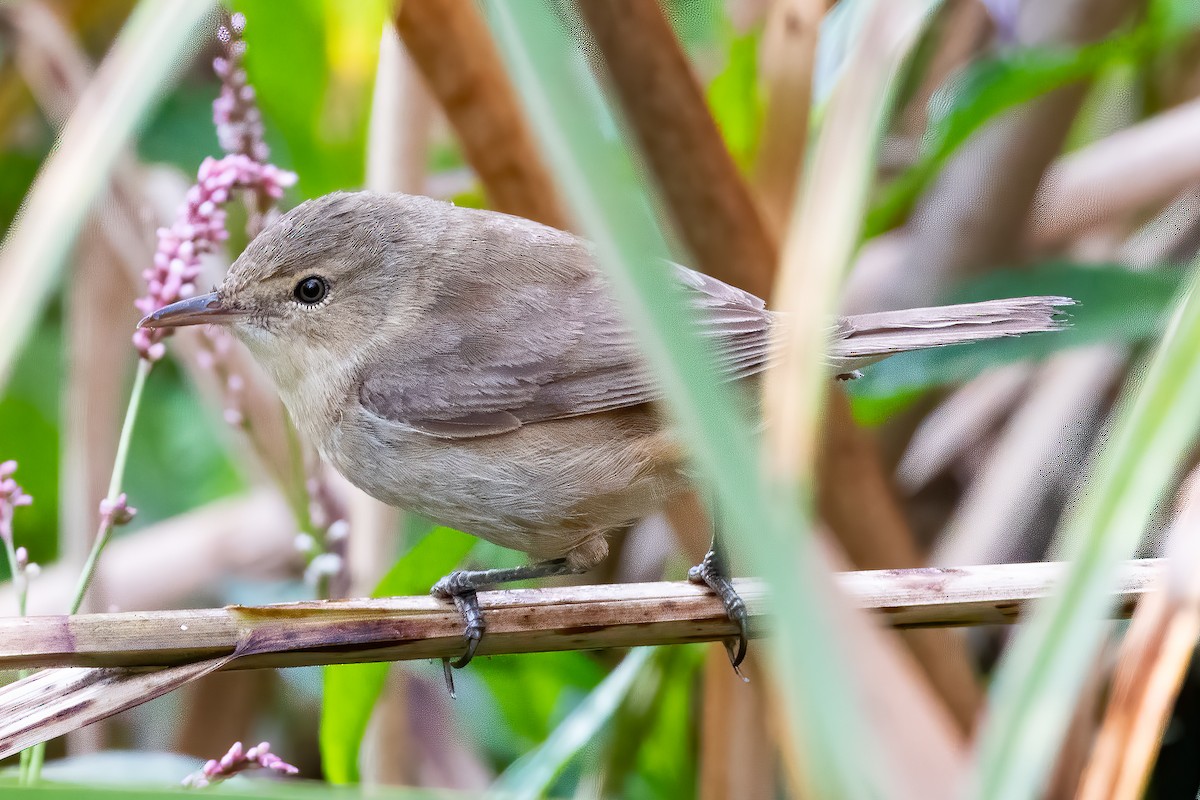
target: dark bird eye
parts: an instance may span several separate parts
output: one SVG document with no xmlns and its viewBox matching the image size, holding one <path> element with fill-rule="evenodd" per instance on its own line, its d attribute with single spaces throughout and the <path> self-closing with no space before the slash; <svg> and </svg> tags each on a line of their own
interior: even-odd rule
<svg viewBox="0 0 1200 800">
<path fill-rule="evenodd" d="M 294 294 L 297 301 L 307 305 L 313 305 L 322 301 L 326 296 L 328 289 L 326 282 L 322 278 L 315 276 L 310 276 L 300 281 L 295 287 Z"/>
</svg>

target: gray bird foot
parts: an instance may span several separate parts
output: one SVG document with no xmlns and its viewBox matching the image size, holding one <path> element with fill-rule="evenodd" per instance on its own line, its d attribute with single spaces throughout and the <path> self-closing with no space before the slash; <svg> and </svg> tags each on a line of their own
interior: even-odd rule
<svg viewBox="0 0 1200 800">
<path fill-rule="evenodd" d="M 692 567 L 687 575 L 690 582 L 706 584 L 720 598 L 728 616 L 739 628 L 736 651 L 731 640 L 723 641 L 735 673 L 744 681 L 748 681 L 739 668 L 746 655 L 748 643 L 748 611 L 744 601 L 734 588 L 730 579 L 725 575 L 719 558 L 715 550 L 710 550 L 699 565 Z"/>
<path fill-rule="evenodd" d="M 836 376 L 837 380 L 842 381 L 856 380 L 863 377 L 863 373 L 859 370 L 853 370 L 848 372 L 842 373 Z"/>
<path fill-rule="evenodd" d="M 463 618 L 465 625 L 463 636 L 466 640 L 466 652 L 456 660 L 443 658 L 444 677 L 449 694 L 453 698 L 457 697 L 451 667 L 458 669 L 466 667 L 471 661 L 486 630 L 486 622 L 480 607 L 475 586 L 471 579 L 471 573 L 466 571 L 455 571 L 439 580 L 431 589 L 431 594 L 442 599 L 452 601 Z"/>
<path fill-rule="evenodd" d="M 486 622 L 477 597 L 477 590 L 490 586 L 521 580 L 574 573 L 578 570 L 569 566 L 564 558 L 512 568 L 472 571 L 466 570 L 454 571 L 437 582 L 431 589 L 431 594 L 441 599 L 453 601 L 465 623 L 464 634 L 467 644 L 465 654 L 453 662 L 448 658 L 443 658 L 443 672 L 447 688 L 451 697 L 456 697 L 452 670 L 466 667 L 472 660 L 486 630 Z"/>
</svg>

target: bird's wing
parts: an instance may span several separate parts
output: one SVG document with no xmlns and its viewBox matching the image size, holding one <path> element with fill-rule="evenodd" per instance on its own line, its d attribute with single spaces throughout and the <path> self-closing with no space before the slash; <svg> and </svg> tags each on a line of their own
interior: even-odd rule
<svg viewBox="0 0 1200 800">
<path fill-rule="evenodd" d="M 658 400 L 660 392 L 602 279 L 590 271 L 582 271 L 574 280 L 526 286 L 499 302 L 484 296 L 461 296 L 433 311 L 420 342 L 422 351 L 365 365 L 358 395 L 363 406 L 376 415 L 402 423 L 433 436 L 455 438 L 486 436 L 511 431 L 527 423 L 620 409 Z M 731 380 L 747 377 L 763 369 L 767 353 L 770 315 L 759 298 L 676 264 L 672 266 L 698 316 L 702 333 L 713 344 L 723 376 Z M 487 287 L 458 287 L 461 294 L 485 295 Z"/>
</svg>

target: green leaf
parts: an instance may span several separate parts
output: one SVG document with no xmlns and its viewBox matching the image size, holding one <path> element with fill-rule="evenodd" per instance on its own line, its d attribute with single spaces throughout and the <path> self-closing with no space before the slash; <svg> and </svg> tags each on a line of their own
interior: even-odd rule
<svg viewBox="0 0 1200 800">
<path fill-rule="evenodd" d="M 514 798 L 534 798 L 544 796 L 570 761 L 605 729 L 635 683 L 643 673 L 656 649 L 648 647 L 634 649 L 608 677 L 558 726 L 540 747 L 518 760 L 499 776 L 493 786 L 493 790 L 501 793 L 510 792 Z"/>
<path fill-rule="evenodd" d="M 1006 111 L 1064 86 L 1089 78 L 1115 61 L 1140 58 L 1149 51 L 1147 29 L 1141 28 L 1129 34 L 1075 49 L 1021 49 L 993 58 L 972 62 L 930 98 L 929 118 L 919 161 L 882 190 L 868 213 L 864 229 L 864 238 L 870 238 L 896 225 L 908 212 L 917 198 L 957 148 L 986 123 Z"/>
<path fill-rule="evenodd" d="M 1200 433 L 1200 414 L 1195 413 L 1200 388 L 1200 264 L 1198 260 L 1163 339 L 1145 371 L 1133 370 L 1092 462 L 1057 536 L 1057 549 L 1071 562 L 1067 573 L 1052 595 L 1037 603 L 1029 621 L 1020 626 L 997 671 L 979 743 L 970 797 L 1005 799 L 1041 796 L 1081 689 L 1093 670 L 1107 627 L 1106 619 L 1113 602 L 1111 587 L 1118 564 L 1135 556 L 1151 517 L 1160 506 Z"/>
<path fill-rule="evenodd" d="M 1180 270 L 1171 268 L 1136 273 L 1118 265 L 1098 266 L 1047 265 L 1026 270 L 997 272 L 969 284 L 946 300 L 954 303 L 1030 295 L 1060 295 L 1074 298 L 1080 304 L 1067 309 L 1071 326 L 1062 331 L 931 349 L 897 355 L 864 369 L 862 378 L 849 382 L 847 389 L 857 401 L 879 401 L 918 394 L 934 387 L 967 381 L 990 368 L 1023 360 L 1040 359 L 1064 349 L 1103 342 L 1134 343 L 1152 338 L 1161 331 L 1184 275 Z"/>
<path fill-rule="evenodd" d="M 561 718 L 605 678 L 605 670 L 591 654 L 579 651 L 564 651 L 491 658 L 472 664 L 474 673 L 486 686 L 501 720 L 494 728 L 503 729 L 499 737 L 491 729 L 484 734 L 489 737 L 489 751 L 510 759 L 516 758 L 544 741 Z"/>
<path fill-rule="evenodd" d="M 238 776 L 230 782 L 210 790 L 198 791 L 178 786 L 173 788 L 157 789 L 135 786 L 105 786 L 44 783 L 30 788 L 0 783 L 0 795 L 6 800 L 184 800 L 206 795 L 224 800 L 348 800 L 360 798 L 375 800 L 446 800 L 445 792 L 377 787 L 365 789 L 331 786 L 313 781 L 295 779 L 279 780 L 251 778 Z M 197 759 L 197 768 L 202 763 Z"/>
<path fill-rule="evenodd" d="M 757 69 L 759 35 L 753 32 L 733 37 L 728 47 L 728 61 L 723 69 L 708 86 L 707 101 L 712 114 L 734 159 L 744 168 L 751 164 L 756 152 L 761 120 L 761 102 L 758 92 Z"/>
<path fill-rule="evenodd" d="M 816 582 L 797 578 L 797 571 L 816 573 L 809 521 L 795 495 L 767 485 L 759 445 L 733 387 L 717 379 L 712 355 L 696 332 L 694 319 L 681 300 L 681 288 L 660 261 L 667 251 L 653 217 L 647 214 L 646 192 L 638 183 L 624 180 L 630 159 L 620 142 L 608 138 L 585 99 L 590 93 L 576 82 L 581 60 L 545 0 L 495 1 L 484 5 L 492 30 L 571 212 L 594 244 L 598 260 L 667 397 L 666 406 L 697 465 L 697 473 L 719 500 L 723 513 L 738 521 L 735 552 L 770 583 L 777 636 L 768 645 L 778 667 L 790 677 L 782 683 L 786 718 L 798 735 L 792 740 L 805 750 L 799 756 L 814 767 L 810 776 L 818 790 L 846 796 L 881 795 L 884 785 L 872 735 L 863 718 L 860 695 L 851 687 L 845 653 Z"/>
<path fill-rule="evenodd" d="M 358 783 L 359 778 L 358 761 L 362 740 L 374 708 L 383 690 L 390 664 L 385 662 L 328 666 L 323 668 L 324 686 L 319 736 L 323 769 L 328 780 L 336 784 Z M 403 596 L 425 593 L 437 579 L 453 570 L 466 556 L 478 540 L 449 528 L 439 527 L 429 533 L 392 567 L 373 592 L 374 597 Z"/>
<path fill-rule="evenodd" d="M 236 0 L 232 5 L 247 16 L 245 68 L 269 128 L 276 127 L 287 145 L 288 153 L 276 154 L 275 161 L 297 171 L 299 191 L 308 198 L 336 190 L 361 186 L 365 170 L 366 134 L 381 30 L 391 4 L 383 0 L 362 0 L 347 4 L 332 0 L 293 0 L 283 3 L 272 0 Z"/>
<path fill-rule="evenodd" d="M 661 647 L 648 669 L 632 688 L 612 723 L 605 754 L 604 785 L 600 787 L 600 796 L 619 797 L 634 800 L 641 798 L 696 797 L 698 709 L 695 702 L 698 674 L 703 668 L 710 649 L 707 645 Z"/>
</svg>

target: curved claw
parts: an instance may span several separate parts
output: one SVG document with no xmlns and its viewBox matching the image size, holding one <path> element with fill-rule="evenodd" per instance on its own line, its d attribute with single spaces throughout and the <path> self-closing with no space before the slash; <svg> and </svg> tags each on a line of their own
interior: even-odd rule
<svg viewBox="0 0 1200 800">
<path fill-rule="evenodd" d="M 467 652 L 458 659 L 453 661 L 449 658 L 442 658 L 444 681 L 451 699 L 457 698 L 452 669 L 461 669 L 467 666 L 473 658 L 482 636 L 482 631 L 473 630 L 469 625 L 463 636 L 468 640 Z"/>
<path fill-rule="evenodd" d="M 451 668 L 462 669 L 471 662 L 486 629 L 486 624 L 478 601 L 475 587 L 471 584 L 467 572 L 456 571 L 439 580 L 431 590 L 431 594 L 439 598 L 452 600 L 463 618 L 465 625 L 463 636 L 467 641 L 466 652 L 456 660 L 452 661 L 448 658 L 443 659 L 444 676 L 447 688 L 452 698 L 456 696 Z"/>
<path fill-rule="evenodd" d="M 467 639 L 467 648 L 465 654 L 455 661 L 451 662 L 451 666 L 456 669 L 461 669 L 467 666 L 473 658 L 477 649 L 478 645 L 481 640 L 483 631 L 475 629 L 468 623 L 467 629 L 464 633 L 464 638 Z"/>
<path fill-rule="evenodd" d="M 733 670 L 739 679 L 744 683 L 749 683 L 750 679 L 741 671 L 740 666 L 746 657 L 748 643 L 744 621 L 739 623 L 739 632 L 736 652 L 732 641 L 727 639 L 723 641 L 728 656 Z"/>
<path fill-rule="evenodd" d="M 744 681 L 748 681 L 739 668 L 745 659 L 748 648 L 748 613 L 743 599 L 738 595 L 731 582 L 722 572 L 719 560 L 715 551 L 710 551 L 705 557 L 701 564 L 689 569 L 688 578 L 692 582 L 705 584 L 720 598 L 728 616 L 738 627 L 736 650 L 731 639 L 724 642 L 731 664 L 736 674 Z"/>
</svg>

